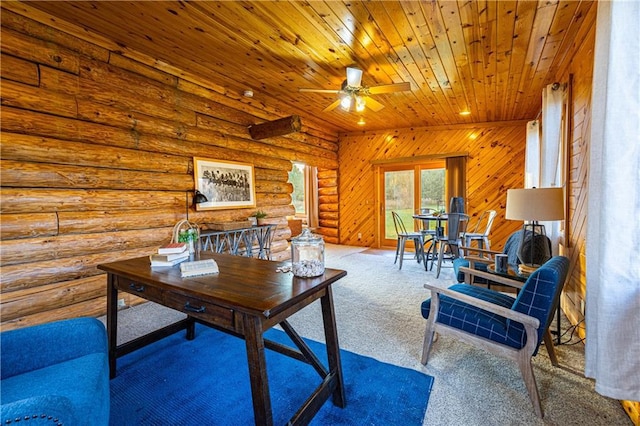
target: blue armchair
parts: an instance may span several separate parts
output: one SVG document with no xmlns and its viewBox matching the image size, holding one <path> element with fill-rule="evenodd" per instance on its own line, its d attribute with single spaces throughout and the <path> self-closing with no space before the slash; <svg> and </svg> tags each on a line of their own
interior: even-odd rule
<svg viewBox="0 0 640 426">
<path fill-rule="evenodd" d="M 23 423 L 29 419 L 28 425 L 108 425 L 110 403 L 107 340 L 104 324 L 94 318 L 76 318 L 7 331 L 0 334 L 1 353 L 0 400 L 0 415 L 2 424 Z"/>
<path fill-rule="evenodd" d="M 517 298 L 487 288 L 461 284 L 456 284 L 447 288 L 425 283 L 425 287 L 431 291 L 431 298 L 424 301 L 421 306 L 421 314 L 427 321 L 423 348 L 422 363 L 426 365 L 432 345 L 434 333 L 451 336 L 492 353 L 516 361 L 522 375 L 536 414 L 543 417 L 538 391 L 531 362 L 532 357 L 536 355 L 540 344 L 544 340 L 551 361 L 554 366 L 558 364 L 551 336 L 548 328 L 558 303 L 568 270 L 569 262 L 566 257 L 556 256 L 532 273 L 524 284 L 514 281 L 513 285 L 521 288 Z"/>
</svg>

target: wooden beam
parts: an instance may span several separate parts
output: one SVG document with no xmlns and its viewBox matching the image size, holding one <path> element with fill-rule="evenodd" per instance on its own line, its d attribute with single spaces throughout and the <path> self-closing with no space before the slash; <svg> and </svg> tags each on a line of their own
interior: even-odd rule
<svg viewBox="0 0 640 426">
<path fill-rule="evenodd" d="M 249 126 L 248 129 L 252 139 L 263 139 L 276 136 L 280 136 L 300 131 L 302 127 L 300 117 L 295 115 L 284 118 L 259 124 Z"/>
</svg>

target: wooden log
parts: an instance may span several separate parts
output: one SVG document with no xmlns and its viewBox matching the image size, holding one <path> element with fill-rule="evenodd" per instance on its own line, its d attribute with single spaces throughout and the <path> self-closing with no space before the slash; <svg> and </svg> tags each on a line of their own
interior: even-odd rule
<svg viewBox="0 0 640 426">
<path fill-rule="evenodd" d="M 106 297 L 101 297 L 51 310 L 44 311 L 33 315 L 22 316 L 12 320 L 2 322 L 1 327 L 3 331 L 11 330 L 29 326 L 66 319 L 80 317 L 98 317 L 106 314 Z"/>
<path fill-rule="evenodd" d="M 290 133 L 299 132 L 301 129 L 301 122 L 300 117 L 296 115 L 291 115 L 293 116 L 286 117 L 249 126 L 248 130 L 252 138 L 258 140 L 272 137 L 285 135 Z"/>
<path fill-rule="evenodd" d="M 320 169 L 322 170 L 318 170 L 318 180 L 323 180 L 328 179 L 334 181 L 336 180 L 338 175 L 338 171 L 335 169 Z"/>
<path fill-rule="evenodd" d="M 322 204 L 320 205 L 319 206 L 319 211 L 321 212 L 328 211 L 335 212 L 339 211 L 339 206 L 336 204 Z"/>
<path fill-rule="evenodd" d="M 257 193 L 276 193 L 291 194 L 293 191 L 293 185 L 287 182 L 267 181 L 262 181 L 256 180 L 255 189 Z"/>
<path fill-rule="evenodd" d="M 318 197 L 318 199 L 319 203 L 324 204 L 337 204 L 339 201 L 338 195 L 322 195 Z"/>
<path fill-rule="evenodd" d="M 5 80 L 11 80 L 33 86 L 37 86 L 39 83 L 39 72 L 37 64 L 12 56 L 2 53 L 0 59 L 2 65 L 0 68 L 0 76 Z M 6 84 L 4 81 L 2 85 Z"/>
<path fill-rule="evenodd" d="M 288 194 L 276 194 L 260 193 L 256 193 L 256 199 L 257 205 L 262 206 L 270 206 L 287 204 L 291 204 L 291 196 Z"/>
<path fill-rule="evenodd" d="M 106 62 L 109 58 L 109 51 L 104 48 L 56 28 L 55 24 L 59 22 L 46 13 L 40 12 L 43 17 L 43 23 L 37 21 L 21 15 L 25 13 L 25 9 L 31 9 L 24 4 L 12 5 L 3 4 L 3 8 L 1 16 L 2 25 L 34 38 L 62 46 L 70 50 L 92 58 Z M 12 12 L 14 6 L 17 13 Z"/>
<path fill-rule="evenodd" d="M 3 266 L 46 261 L 73 257 L 79 254 L 89 255 L 107 252 L 132 250 L 141 247 L 160 246 L 170 241 L 173 227 L 159 228 L 83 234 L 62 235 L 51 237 L 9 240 L 0 241 L 0 247 L 2 251 L 2 262 Z M 153 253 L 153 248 L 149 253 Z"/>
<path fill-rule="evenodd" d="M 127 57 L 121 55 L 111 51 L 108 58 L 109 65 L 126 70 L 153 80 L 171 87 L 177 87 L 178 81 L 178 77 L 146 65 Z"/>
<path fill-rule="evenodd" d="M 39 87 L 54 91 L 64 93 L 70 95 L 77 95 L 80 93 L 79 82 L 79 77 L 75 75 L 43 65 L 39 65 L 40 79 Z"/>
<path fill-rule="evenodd" d="M 65 306 L 82 302 L 106 295 L 106 274 L 102 274 L 91 277 L 59 283 L 44 285 L 39 287 L 16 291 L 3 294 L 2 303 L 0 306 L 3 321 L 13 320 L 22 316 L 26 316 L 53 309 L 61 308 Z"/>
<path fill-rule="evenodd" d="M 89 255 L 79 255 L 74 257 L 40 262 L 24 265 L 20 264 L 5 266 L 0 266 L 0 272 L 2 279 L 0 286 L 0 293 L 4 293 L 38 286 L 94 276 L 103 273 L 95 267 L 99 264 L 143 256 L 147 256 L 157 250 L 157 246 L 153 246 L 121 251 L 100 253 Z"/>
<path fill-rule="evenodd" d="M 328 178 L 326 179 L 318 180 L 318 187 L 320 188 L 337 187 L 337 178 Z"/>
<path fill-rule="evenodd" d="M 319 196 L 333 195 L 337 195 L 338 193 L 338 187 L 334 186 L 333 187 L 319 188 L 318 191 Z"/>
<path fill-rule="evenodd" d="M 200 211 L 196 212 L 190 210 L 189 215 L 189 220 L 201 224 L 223 222 L 229 222 L 245 220 L 259 209 L 265 211 L 268 215 L 268 217 L 285 217 L 295 213 L 295 209 L 292 205 L 288 204 L 286 205 L 279 205 L 269 206 L 259 205 L 255 208 L 222 210 Z"/>
<path fill-rule="evenodd" d="M 324 228 L 338 228 L 339 226 L 339 221 L 337 220 L 324 220 L 320 219 L 319 221 L 319 225 Z"/>
<path fill-rule="evenodd" d="M 273 181 L 288 182 L 288 175 L 287 171 L 283 170 L 276 170 L 254 167 L 256 181 L 260 180 L 264 181 L 271 180 Z"/>
<path fill-rule="evenodd" d="M 2 131 L 28 134 L 67 140 L 83 141 L 127 148 L 138 148 L 139 136 L 134 132 L 103 125 L 61 117 L 52 116 L 47 114 L 17 109 L 5 106 L 2 111 L 2 119 L 0 123 Z"/>
<path fill-rule="evenodd" d="M 61 46 L 49 43 L 39 40 L 2 26 L 0 29 L 0 44 L 2 52 L 34 62 L 48 65 L 77 75 L 79 71 L 79 55 L 76 53 Z"/>
<path fill-rule="evenodd" d="M 193 176 L 184 174 L 157 173 L 144 171 L 122 170 L 53 164 L 15 162 L 10 160 L 0 160 L 3 185 L 14 187 L 82 188 L 87 189 L 123 189 L 130 190 L 149 189 L 173 191 L 188 191 L 193 189 Z"/>
<path fill-rule="evenodd" d="M 20 83 L 9 81 L 4 81 L 1 87 L 1 104 L 4 106 L 10 106 L 30 110 L 68 117 L 77 117 L 77 107 L 75 98 L 72 96 L 43 89 Z"/>
<path fill-rule="evenodd" d="M 179 139 L 184 139 L 185 128 L 190 123 L 151 116 L 139 111 L 134 111 L 125 107 L 121 107 L 102 104 L 92 100 L 84 99 L 79 98 L 77 102 L 78 106 L 78 118 L 85 120 L 107 125 L 121 128 L 151 135 L 159 135 Z M 196 116 L 189 118 L 191 113 L 185 111 L 181 113 L 189 120 L 194 121 Z"/>
<path fill-rule="evenodd" d="M 144 170 L 165 173 L 174 173 L 191 174 L 190 158 L 168 154 L 162 154 L 132 149 L 113 147 L 35 136 L 6 132 L 1 132 L 0 137 L 1 148 L 0 155 L 2 159 L 47 163 L 70 164 L 81 166 L 106 167 L 114 169 L 137 170 Z M 259 174 L 256 170 L 256 179 Z"/>
<path fill-rule="evenodd" d="M 271 255 L 271 260 L 274 261 L 278 261 L 278 262 L 287 260 L 291 259 L 291 255 L 290 250 L 281 250 L 283 251 L 276 252 L 272 252 Z"/>
<path fill-rule="evenodd" d="M 340 242 L 339 238 L 330 236 L 323 236 L 325 243 L 336 244 L 340 244 Z"/>
<path fill-rule="evenodd" d="M 316 233 L 317 233 L 324 236 L 333 237 L 337 237 L 338 235 L 338 229 L 332 228 L 326 228 L 320 227 L 316 229 Z"/>
<path fill-rule="evenodd" d="M 319 212 L 319 219 L 336 220 L 339 218 L 339 212 Z"/>
<path fill-rule="evenodd" d="M 29 213 L 27 214 L 3 214 L 0 223 L 0 239 L 5 240 L 24 238 L 43 237 L 57 235 L 58 231 L 58 219 L 56 213 Z"/>
<path fill-rule="evenodd" d="M 72 234 L 120 231 L 138 229 L 165 228 L 172 226 L 177 222 L 185 219 L 185 210 L 183 206 L 182 208 L 167 209 L 161 210 L 156 209 L 146 210 L 102 211 L 84 211 L 58 212 L 59 234 Z"/>
<path fill-rule="evenodd" d="M 0 213 L 21 213 L 67 211 L 116 210 L 141 209 L 163 209 L 185 208 L 185 192 L 151 191 L 86 190 L 76 189 L 61 189 L 57 190 L 43 189 L 3 188 L 0 200 Z"/>
</svg>

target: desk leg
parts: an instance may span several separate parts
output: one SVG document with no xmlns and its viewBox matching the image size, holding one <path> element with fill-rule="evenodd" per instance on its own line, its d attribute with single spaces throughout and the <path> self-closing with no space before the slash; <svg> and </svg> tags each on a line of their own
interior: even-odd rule
<svg viewBox="0 0 640 426">
<path fill-rule="evenodd" d="M 115 378 L 116 374 L 116 363 L 117 341 L 117 318 L 118 312 L 117 301 L 118 291 L 116 287 L 116 282 L 117 278 L 112 274 L 107 274 L 107 320 L 108 354 L 110 378 Z"/>
<path fill-rule="evenodd" d="M 321 299 L 321 304 L 323 317 L 327 354 L 330 374 L 335 373 L 336 386 L 333 395 L 333 404 L 343 409 L 346 405 L 346 401 L 344 393 L 344 387 L 337 331 L 331 286 L 328 286 L 325 294 Z"/>
<path fill-rule="evenodd" d="M 243 327 L 246 345 L 251 386 L 254 412 L 255 424 L 271 426 L 273 423 L 271 403 L 267 377 L 264 342 L 261 321 L 257 318 L 243 313 Z"/>
</svg>

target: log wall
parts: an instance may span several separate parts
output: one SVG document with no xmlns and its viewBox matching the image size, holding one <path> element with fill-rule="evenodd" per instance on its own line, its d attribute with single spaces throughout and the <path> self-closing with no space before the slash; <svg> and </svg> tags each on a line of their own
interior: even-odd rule
<svg viewBox="0 0 640 426">
<path fill-rule="evenodd" d="M 293 160 L 319 167 L 330 178 L 321 180 L 328 191 L 337 181 L 338 135 L 325 132 L 315 123 L 304 121 L 301 132 L 257 141 L 250 138 L 248 126 L 283 117 L 277 108 L 223 92 L 213 81 L 208 87 L 202 78 L 177 70 L 153 68 L 154 59 L 128 50 L 125 57 L 114 43 L 73 36 L 83 31 L 65 31 L 44 23 L 47 19 L 33 19 L 19 12 L 29 6 L 2 4 L 1 149 L 2 196 L 0 206 L 1 325 L 3 330 L 76 316 L 98 316 L 105 313 L 106 274 L 96 269 L 97 264 L 151 253 L 170 240 L 174 223 L 185 218 L 206 228 L 208 223 L 243 220 L 258 208 L 268 213 L 270 221 L 280 224 L 272 245 L 273 258 L 282 260 L 290 255 L 287 240 L 291 234 L 285 217 L 294 214 L 288 175 Z M 194 187 L 193 156 L 253 163 L 255 168 L 257 208 L 245 209 L 196 211 L 190 206 Z M 321 232 L 337 241 L 337 215 L 334 221 L 323 221 Z M 335 209 L 337 194 L 332 194 L 320 209 Z M 137 303 L 135 297 L 123 294 L 126 304 Z"/>
<path fill-rule="evenodd" d="M 342 244 L 377 247 L 380 243 L 379 228 L 380 215 L 377 189 L 375 161 L 461 153 L 467 153 L 467 208 L 473 225 L 477 216 L 487 209 L 495 209 L 498 213 L 491 232 L 491 245 L 500 249 L 510 234 L 522 226 L 522 222 L 505 220 L 506 189 L 523 187 L 524 155 L 526 122 L 506 122 L 468 125 L 429 127 L 381 132 L 365 132 L 358 134 L 342 135 L 339 152 L 340 158 L 340 239 Z"/>
</svg>

